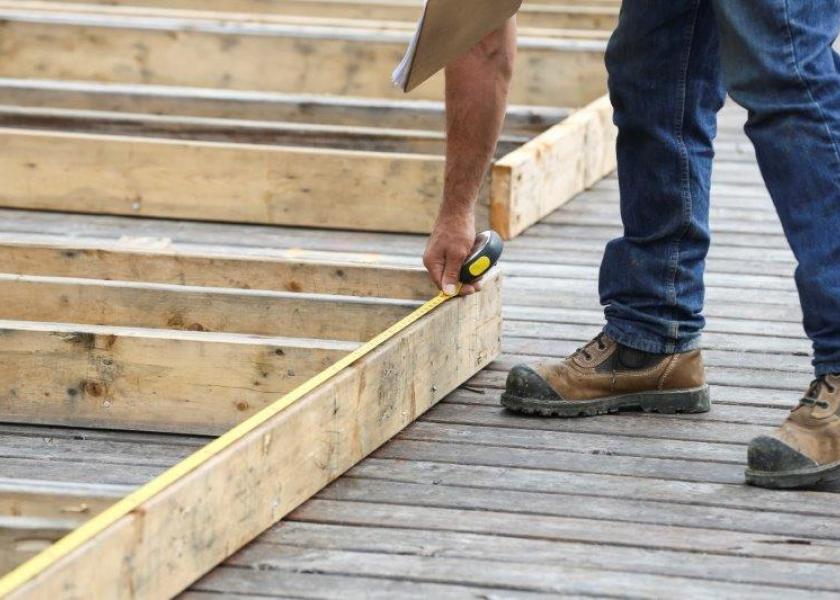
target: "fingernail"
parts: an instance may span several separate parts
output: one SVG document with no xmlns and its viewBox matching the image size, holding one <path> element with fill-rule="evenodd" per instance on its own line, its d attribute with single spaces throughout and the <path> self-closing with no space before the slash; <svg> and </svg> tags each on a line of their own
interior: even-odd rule
<svg viewBox="0 0 840 600">
<path fill-rule="evenodd" d="M 452 284 L 448 284 L 444 286 L 443 290 L 444 294 L 448 295 L 449 296 L 453 296 L 457 293 L 456 286 Z"/>
</svg>

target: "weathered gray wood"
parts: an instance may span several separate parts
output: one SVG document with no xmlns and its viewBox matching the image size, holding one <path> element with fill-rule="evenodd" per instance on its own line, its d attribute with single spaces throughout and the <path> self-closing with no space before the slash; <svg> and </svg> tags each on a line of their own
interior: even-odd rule
<svg viewBox="0 0 840 600">
<path fill-rule="evenodd" d="M 36 130 L 160 138 L 179 140 L 308 147 L 315 148 L 443 155 L 445 151 L 445 136 L 443 132 L 366 126 L 327 125 L 319 123 L 305 123 L 245 120 L 241 118 L 226 118 L 159 115 L 126 112 L 10 106 L 0 104 L 0 127 Z M 501 157 L 511 152 L 529 140 L 531 135 L 504 135 L 500 138 L 495 155 Z"/>
<path fill-rule="evenodd" d="M 122 84 L 75 81 L 0 78 L 0 104 L 35 107 L 125 112 L 260 121 L 279 121 L 328 125 L 442 131 L 445 123 L 443 102 L 402 98 L 395 100 L 324 95 L 311 95 L 140 84 Z M 567 117 L 572 109 L 513 105 L 508 108 L 503 131 L 512 135 L 536 135 Z"/>
<path fill-rule="evenodd" d="M 381 576 L 369 577 L 356 574 L 335 574 L 318 572 L 318 568 L 287 571 L 222 566 L 195 584 L 191 590 L 181 596 L 185 600 L 230 599 L 251 598 L 255 599 L 274 598 L 299 598 L 317 600 L 392 600 L 398 598 L 412 600 L 427 600 L 431 598 L 446 600 L 461 600 L 476 593 L 476 588 L 468 585 L 455 585 L 404 579 L 398 575 L 390 578 Z M 504 597 L 513 600 L 546 600 L 546 595 L 542 593 L 503 589 Z M 493 588 L 482 588 L 483 593 Z"/>
<path fill-rule="evenodd" d="M 233 559 L 245 561 L 249 557 L 263 568 L 283 571 L 316 570 L 343 574 L 352 569 L 360 574 L 391 577 L 397 576 L 413 580 L 453 582 L 459 581 L 486 588 L 500 587 L 569 595 L 597 595 L 600 590 L 608 589 L 623 596 L 653 596 L 673 586 L 679 586 L 682 598 L 700 598 L 709 593 L 724 595 L 780 593 L 780 588 L 681 579 L 665 576 L 637 574 L 630 581 L 623 572 L 584 569 L 577 566 L 565 565 L 560 569 L 536 570 L 530 566 L 507 562 L 495 563 L 489 570 L 486 562 L 464 559 L 391 555 L 371 553 L 323 551 L 314 555 L 310 552 L 275 547 L 267 549 L 256 544 Z M 790 597 L 812 598 L 817 597 L 830 598 L 832 593 L 808 592 L 792 592 Z"/>
<path fill-rule="evenodd" d="M 370 459 L 349 473 L 349 477 L 431 485 L 444 485 L 459 488 L 477 488 L 486 493 L 490 490 L 504 490 L 523 493 L 569 494 L 579 496 L 579 501 L 584 502 L 603 497 L 660 502 L 673 502 L 689 506 L 731 508 L 752 511 L 771 511 L 789 515 L 780 518 L 780 522 L 800 514 L 840 516 L 835 493 L 815 492 L 795 492 L 786 496 L 738 485 L 676 481 L 665 479 L 627 477 L 622 475 L 550 472 L 533 469 L 462 465 L 409 461 L 392 461 Z M 773 556 L 795 560 L 812 560 L 814 555 L 809 558 L 794 555 L 781 546 L 773 551 Z M 792 495 L 799 501 L 793 506 L 790 502 Z M 682 525 L 690 530 L 691 521 Z M 448 523 L 441 523 L 441 528 L 448 529 Z M 557 511 L 562 510 L 564 504 L 558 504 Z M 364 487 L 364 483 L 360 480 L 356 485 Z M 837 562 L 836 554 L 830 561 Z M 835 537 L 832 545 L 839 543 Z M 538 519 L 533 525 L 539 526 Z"/>
<path fill-rule="evenodd" d="M 599 546 L 596 553 L 590 544 L 480 534 L 412 529 L 410 524 L 403 528 L 393 528 L 390 523 L 381 527 L 367 526 L 330 525 L 311 522 L 288 522 L 267 532 L 258 541 L 262 544 L 279 544 L 321 549 L 384 552 L 391 554 L 433 555 L 480 559 L 494 562 L 513 555 L 518 562 L 553 568 L 572 561 L 577 565 L 625 570 L 629 572 L 655 572 L 667 568 L 675 576 L 711 577 L 716 580 L 785 585 L 802 573 L 803 566 L 778 560 L 705 556 L 705 566 L 686 558 L 685 554 L 661 549 L 651 550 L 613 546 Z M 810 586 L 814 589 L 832 590 L 836 588 L 836 571 L 832 565 L 814 566 Z"/>
</svg>

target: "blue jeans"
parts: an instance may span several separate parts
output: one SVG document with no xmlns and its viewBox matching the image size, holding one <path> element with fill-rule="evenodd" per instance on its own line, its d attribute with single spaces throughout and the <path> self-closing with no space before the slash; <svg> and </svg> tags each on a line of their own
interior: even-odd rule
<svg viewBox="0 0 840 600">
<path fill-rule="evenodd" d="M 840 371 L 840 57 L 831 49 L 840 29 L 840 0 L 624 0 L 619 23 L 606 51 L 610 93 L 619 130 L 618 157 L 624 235 L 607 245 L 600 276 L 600 293 L 607 320 L 606 333 L 626 346 L 651 352 L 683 352 L 697 347 L 703 325 L 704 265 L 709 245 L 709 192 L 717 114 L 727 93 L 748 111 L 746 130 L 755 147 L 759 165 L 798 263 L 795 275 L 804 317 L 804 327 L 814 346 L 814 364 L 818 375 Z"/>
</svg>

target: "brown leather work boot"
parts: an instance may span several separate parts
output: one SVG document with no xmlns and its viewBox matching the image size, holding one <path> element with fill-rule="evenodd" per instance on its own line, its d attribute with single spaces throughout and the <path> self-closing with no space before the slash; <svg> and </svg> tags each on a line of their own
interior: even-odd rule
<svg viewBox="0 0 840 600">
<path fill-rule="evenodd" d="M 815 380 L 798 406 L 792 410 L 786 421 L 773 434 L 760 436 L 752 440 L 748 449 L 748 468 L 746 472 L 746 482 L 753 485 L 770 488 L 784 488 L 803 487 L 840 477 L 840 378 L 839 374 L 823 376 Z"/>
<path fill-rule="evenodd" d="M 603 333 L 560 363 L 548 363 L 535 366 L 517 365 L 510 371 L 501 403 L 508 409 L 528 414 L 564 417 L 590 416 L 616 412 L 623 409 L 639 409 L 649 412 L 671 413 L 680 412 L 704 412 L 710 410 L 710 395 L 705 380 L 702 358 L 699 350 L 673 354 L 654 354 L 638 351 L 621 345 Z"/>
</svg>

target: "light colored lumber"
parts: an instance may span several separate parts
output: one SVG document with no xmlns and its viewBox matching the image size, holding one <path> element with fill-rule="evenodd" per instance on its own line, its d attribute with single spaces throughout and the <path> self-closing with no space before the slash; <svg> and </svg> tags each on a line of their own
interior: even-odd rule
<svg viewBox="0 0 840 600">
<path fill-rule="evenodd" d="M 438 292 L 424 269 L 381 265 L 381 257 L 371 255 L 367 257 L 371 264 L 345 261 L 314 261 L 295 257 L 307 254 L 303 251 L 287 250 L 284 257 L 227 252 L 219 250 L 212 252 L 179 249 L 175 247 L 159 248 L 142 248 L 139 243 L 116 242 L 53 244 L 0 240 L 0 273 L 147 282 L 184 285 L 252 289 L 420 300 L 426 300 Z"/>
<path fill-rule="evenodd" d="M 261 337 L 182 331 L 165 331 L 122 327 L 16 321 L 0 321 L 0 421 L 113 429 L 133 429 L 198 434 L 218 434 L 262 408 L 355 349 L 357 344 L 335 341 Z"/>
<path fill-rule="evenodd" d="M 21 480 L 0 478 L 0 519 L 7 517 L 16 517 L 50 519 L 60 519 L 78 525 L 100 512 L 128 493 L 129 489 L 123 486 L 79 484 L 72 484 L 35 480 Z"/>
<path fill-rule="evenodd" d="M 285 15 L 185 9 L 168 7 L 162 9 L 132 5 L 128 6 L 119 6 L 57 2 L 40 0 L 0 0 L 0 8 L 50 13 L 65 11 L 83 14 L 104 15 L 119 17 L 151 17 L 172 18 L 184 20 L 222 20 L 235 23 L 283 25 L 292 26 L 313 26 L 335 28 L 361 28 L 379 31 L 399 31 L 412 33 L 416 30 L 416 16 L 421 11 L 414 9 L 415 18 L 401 20 L 397 19 L 349 18 L 341 16 L 305 15 Z M 586 28 L 572 28 L 565 26 L 552 25 L 547 14 L 546 22 L 535 26 L 520 25 L 518 31 L 520 36 L 533 37 L 604 40 L 609 38 L 609 31 Z M 556 7 L 546 8 L 552 17 Z"/>
<path fill-rule="evenodd" d="M 445 123 L 443 102 L 416 100 L 406 97 L 396 100 L 320 95 L 313 95 L 172 86 L 0 78 L 0 103 L 9 105 L 158 114 L 261 121 L 277 121 L 380 128 L 443 131 Z M 511 135 L 536 135 L 570 115 L 570 109 L 548 107 L 512 105 L 508 107 L 504 128 L 505 133 Z"/>
<path fill-rule="evenodd" d="M 6 517 L 0 516 L 0 577 L 44 549 L 73 529 L 77 523 L 73 520 L 49 519 L 43 518 Z"/>
<path fill-rule="evenodd" d="M 409 32 L 381 31 L 358 28 L 337 28 L 224 22 L 216 20 L 182 20 L 158 17 L 113 17 L 108 15 L 16 10 L 0 10 L 3 23 L 0 38 L 0 76 L 183 85 L 220 88 L 398 98 L 403 95 L 390 81 L 390 73 L 400 60 L 411 36 Z M 603 94 L 606 77 L 603 58 L 606 42 L 574 39 L 522 38 L 510 97 L 512 103 L 563 106 L 580 106 Z M 443 77 L 441 73 L 410 95 L 414 98 L 440 100 L 443 96 Z"/>
<path fill-rule="evenodd" d="M 227 221 L 422 233 L 430 230 L 439 208 L 444 163 L 441 156 L 268 146 L 6 129 L 0 129 L 0 179 L 6 183 L 0 191 L 0 205 L 17 208 Z"/>
<path fill-rule="evenodd" d="M 422 0 L 225 0 L 221 1 L 191 0 L 63 0 L 37 3 L 61 7 L 69 3 L 100 7 L 156 7 L 169 10 L 212 11 L 266 16 L 273 15 L 352 19 L 416 22 L 422 11 Z M 563 28 L 599 30 L 606 31 L 615 28 L 618 10 L 614 6 L 591 4 L 572 5 L 568 3 L 552 5 L 546 2 L 525 3 L 516 17 L 520 27 Z"/>
<path fill-rule="evenodd" d="M 249 144 L 0 128 L 0 172 L 10 184 L 0 192 L 0 205 L 18 208 L 311 226 L 355 229 L 428 233 L 435 221 L 442 191 L 443 157 L 430 155 Z M 611 124 L 611 106 L 604 97 L 496 162 L 490 177 L 490 225 L 509 240 L 614 169 L 615 128 Z M 9 118 L 56 119 L 51 128 L 71 120 L 77 127 L 106 129 L 114 122 L 128 123 L 114 127 L 145 127 L 149 122 L 155 133 L 172 130 L 174 135 L 187 135 L 196 126 L 205 131 L 228 131 L 233 125 L 220 121 L 36 109 L 6 109 Z M 479 226 L 483 223 L 487 209 L 479 210 Z M 394 132 L 392 140 L 402 144 L 402 137 Z"/>
<path fill-rule="evenodd" d="M 170 598 L 370 453 L 497 355 L 500 331 L 499 279 L 491 276 L 480 294 L 446 303 L 313 392 L 237 440 L 209 461 L 205 462 L 100 533 L 11 593 L 9 598 L 58 597 L 85 594 L 111 598 L 127 597 L 127 589 L 135 597 Z M 130 559 L 131 569 L 123 568 Z"/>
<path fill-rule="evenodd" d="M 237 289 L 72 278 L 0 274 L 0 319 L 74 323 L 209 332 L 221 332 L 270 336 L 353 341 L 366 341 L 412 311 L 419 303 L 414 301 Z"/>
<path fill-rule="evenodd" d="M 614 170 L 616 166 L 615 145 L 617 131 L 612 122 L 612 109 L 609 99 L 605 96 L 586 107 L 514 152 L 497 161 L 492 169 L 491 209 L 490 214 L 492 227 L 507 239 L 514 237 Z"/>
</svg>

